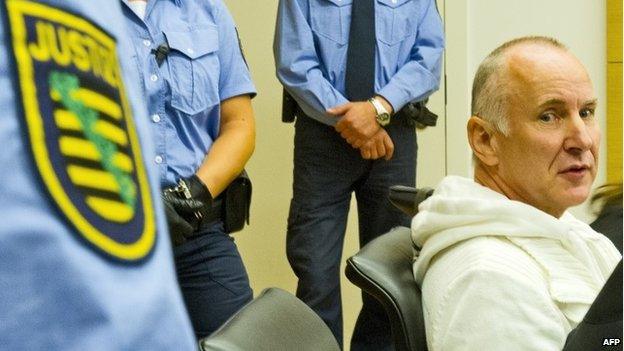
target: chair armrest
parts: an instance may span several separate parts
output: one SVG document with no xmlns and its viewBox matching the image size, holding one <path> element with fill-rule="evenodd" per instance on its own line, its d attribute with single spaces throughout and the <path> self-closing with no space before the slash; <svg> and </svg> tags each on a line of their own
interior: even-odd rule
<svg viewBox="0 0 624 351">
<path fill-rule="evenodd" d="M 400 185 L 390 186 L 388 197 L 391 203 L 400 210 L 411 217 L 415 216 L 418 211 L 418 205 L 432 194 L 434 190 L 431 188 L 423 188 L 419 189 L 412 187 L 402 186 Z"/>
</svg>

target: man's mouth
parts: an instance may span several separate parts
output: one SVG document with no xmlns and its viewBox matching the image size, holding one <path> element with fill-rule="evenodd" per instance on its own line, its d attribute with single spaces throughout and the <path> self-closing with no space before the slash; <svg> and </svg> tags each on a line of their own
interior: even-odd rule
<svg viewBox="0 0 624 351">
<path fill-rule="evenodd" d="M 583 164 L 577 164 L 570 166 L 559 172 L 562 175 L 573 180 L 582 178 L 589 170 L 590 169 L 589 165 Z"/>
</svg>

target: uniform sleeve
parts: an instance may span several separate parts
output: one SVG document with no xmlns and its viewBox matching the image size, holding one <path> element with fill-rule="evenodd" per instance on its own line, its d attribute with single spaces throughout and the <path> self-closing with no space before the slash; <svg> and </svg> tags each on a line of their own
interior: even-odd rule
<svg viewBox="0 0 624 351">
<path fill-rule="evenodd" d="M 220 100 L 222 101 L 235 96 L 247 94 L 255 97 L 256 93 L 254 85 L 251 79 L 248 67 L 242 52 L 237 31 L 232 17 L 228 10 L 221 1 L 217 1 L 216 4 L 218 11 L 216 15 L 219 37 L 219 49 L 218 54 L 220 66 L 219 83 L 219 92 Z"/>
<path fill-rule="evenodd" d="M 325 79 L 320 68 L 320 62 L 316 52 L 312 32 L 298 0 L 280 0 L 278 9 L 276 29 L 273 46 L 277 73 L 277 77 L 284 87 L 295 99 L 306 114 L 320 121 L 327 120 L 326 109 L 349 102 L 348 100 Z"/>
<path fill-rule="evenodd" d="M 441 19 L 434 0 L 421 0 L 422 5 L 417 37 L 411 51 L 409 60 L 378 93 L 389 101 L 395 111 L 400 110 L 407 103 L 414 100 L 421 100 L 427 97 L 437 90 L 439 86 L 444 46 L 444 34 Z"/>
<path fill-rule="evenodd" d="M 427 320 L 427 340 L 430 351 L 496 351 L 500 350 L 517 351 L 533 350 L 548 351 L 562 350 L 567 334 L 565 326 L 567 322 L 552 301 L 544 287 L 539 287 L 525 279 L 492 270 L 474 270 L 467 272 L 455 279 L 447 288 L 439 306 L 433 306 L 432 313 Z"/>
</svg>

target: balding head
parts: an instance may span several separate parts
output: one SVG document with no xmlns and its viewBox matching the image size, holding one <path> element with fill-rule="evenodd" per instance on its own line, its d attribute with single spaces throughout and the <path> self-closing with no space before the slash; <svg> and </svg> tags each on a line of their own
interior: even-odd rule
<svg viewBox="0 0 624 351">
<path fill-rule="evenodd" d="M 506 118 L 508 108 L 507 103 L 510 92 L 508 88 L 509 78 L 510 54 L 517 50 L 527 49 L 531 47 L 540 48 L 552 48 L 564 51 L 568 49 L 557 40 L 552 38 L 539 36 L 528 36 L 509 41 L 503 44 L 491 52 L 483 61 L 478 68 L 473 82 L 472 93 L 472 108 L 471 115 L 479 117 L 489 122 L 500 132 L 506 135 L 508 132 L 508 124 Z"/>
<path fill-rule="evenodd" d="M 475 181 L 505 195 L 510 199 L 523 202 L 559 218 L 567 208 L 582 203 L 588 196 L 596 174 L 600 137 L 600 132 L 595 113 L 597 102 L 590 79 L 582 63 L 561 44 L 553 39 L 541 37 L 527 37 L 511 41 L 494 50 L 484 61 L 478 69 L 473 88 L 473 115 L 467 123 L 468 139 L 476 159 L 475 170 Z"/>
</svg>

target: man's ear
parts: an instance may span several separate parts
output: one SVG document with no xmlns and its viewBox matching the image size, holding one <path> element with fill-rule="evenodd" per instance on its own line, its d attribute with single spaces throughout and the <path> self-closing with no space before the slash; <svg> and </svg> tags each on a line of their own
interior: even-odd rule
<svg viewBox="0 0 624 351">
<path fill-rule="evenodd" d="M 467 126 L 468 140 L 475 156 L 477 158 L 485 165 L 490 166 L 496 166 L 499 162 L 498 150 L 496 136 L 494 130 L 488 121 L 486 121 L 477 116 L 471 116 L 468 122 Z"/>
</svg>

